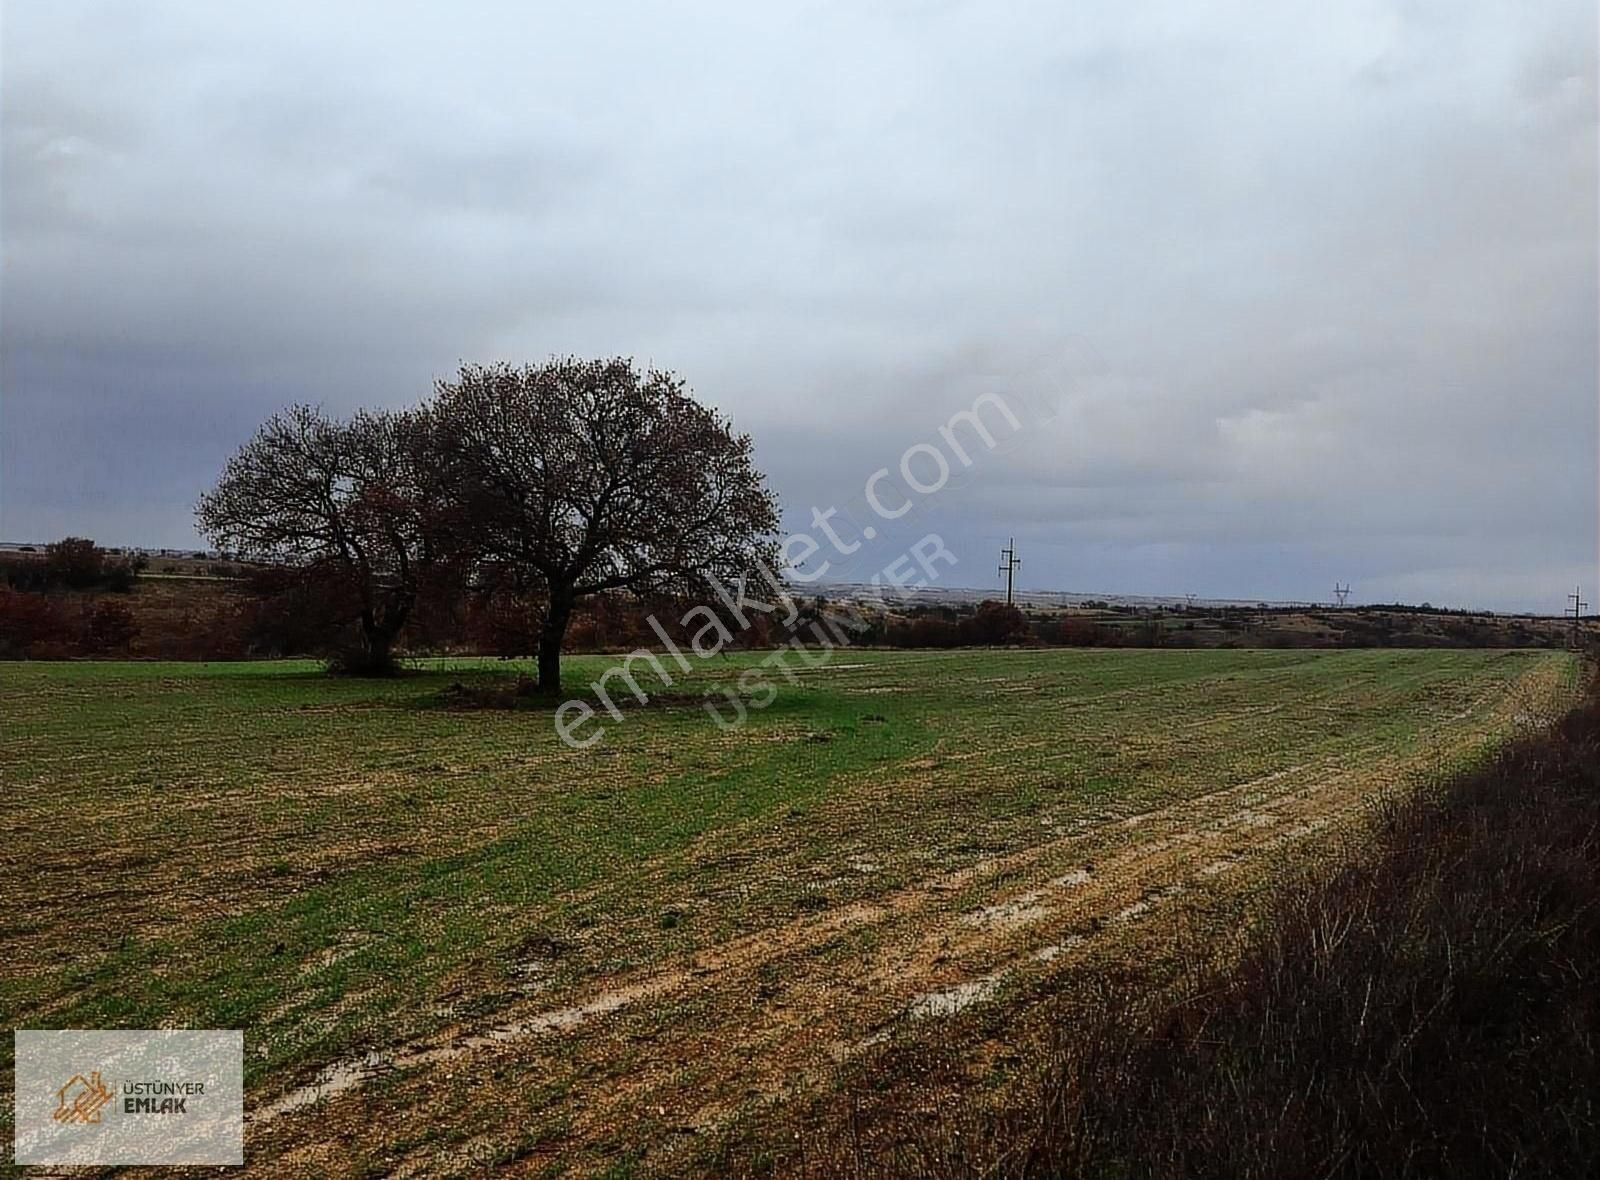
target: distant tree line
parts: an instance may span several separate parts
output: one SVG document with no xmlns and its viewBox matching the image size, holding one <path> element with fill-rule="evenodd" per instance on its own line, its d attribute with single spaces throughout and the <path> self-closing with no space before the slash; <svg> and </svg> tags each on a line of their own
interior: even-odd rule
<svg viewBox="0 0 1600 1180">
<path fill-rule="evenodd" d="M 139 594 L 125 594 L 124 576 L 108 550 L 99 556 L 114 572 L 95 581 L 43 572 L 44 555 L 1 558 L 0 595 L 0 659 L 137 656 L 179 660 L 261 658 L 313 655 L 336 659 L 354 642 L 362 605 L 349 580 L 336 569 L 319 565 L 212 565 L 146 582 Z M 1072 611 L 1010 607 L 998 602 L 926 604 L 844 604 L 818 594 L 802 602 L 792 621 L 755 615 L 729 646 L 764 650 L 788 642 L 815 643 L 810 624 L 827 613 L 847 612 L 866 624 L 851 636 L 854 646 L 944 649 L 977 646 L 1125 647 L 1561 647 L 1570 633 L 1561 620 L 1372 609 L 1291 612 L 1228 608 L 1164 612 L 1138 607 L 1089 602 Z M 537 650 L 542 628 L 539 598 L 505 582 L 462 591 L 449 576 L 423 578 L 396 647 L 408 653 L 525 656 Z M 575 604 L 565 639 L 567 651 L 616 652 L 660 644 L 650 617 L 682 648 L 691 640 L 681 621 L 697 599 L 616 589 L 589 595 Z M 83 553 L 81 543 L 60 551 Z"/>
<path fill-rule="evenodd" d="M 13 590 L 40 591 L 62 588 L 81 589 L 105 589 L 120 593 L 129 591 L 140 573 L 147 567 L 147 559 L 140 555 L 129 557 L 113 557 L 88 538 L 68 537 L 46 546 L 43 556 L 12 556 L 0 558 L 0 583 Z"/>
<path fill-rule="evenodd" d="M 0 658 L 63 658 L 72 656 L 125 654 L 140 631 L 132 608 L 119 597 L 129 592 L 144 565 L 143 558 L 113 558 L 87 538 L 69 537 L 47 546 L 43 556 L 10 556 L 0 560 Z M 92 600 L 54 592 L 71 590 L 101 592 L 112 596 Z"/>
</svg>

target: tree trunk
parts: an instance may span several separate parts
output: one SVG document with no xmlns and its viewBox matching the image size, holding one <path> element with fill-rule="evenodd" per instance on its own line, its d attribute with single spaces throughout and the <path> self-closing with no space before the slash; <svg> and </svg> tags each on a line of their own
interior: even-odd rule
<svg viewBox="0 0 1600 1180">
<path fill-rule="evenodd" d="M 573 601 L 569 594 L 552 594 L 540 632 L 537 655 L 538 665 L 538 688 L 540 692 L 553 695 L 560 693 L 560 657 L 562 644 L 571 617 Z"/>
<path fill-rule="evenodd" d="M 371 673 L 380 674 L 387 672 L 391 664 L 390 650 L 393 637 L 387 628 L 381 627 L 365 616 L 363 619 L 364 671 Z"/>
<path fill-rule="evenodd" d="M 380 613 L 370 608 L 363 610 L 361 621 L 364 650 L 364 671 L 378 675 L 386 675 L 393 671 L 392 645 L 408 618 L 411 605 L 411 596 L 407 595 L 398 598 Z"/>
</svg>

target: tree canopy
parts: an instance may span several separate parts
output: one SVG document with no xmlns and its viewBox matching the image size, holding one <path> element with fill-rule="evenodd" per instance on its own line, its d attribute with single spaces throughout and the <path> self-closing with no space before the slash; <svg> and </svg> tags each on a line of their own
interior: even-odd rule
<svg viewBox="0 0 1600 1180">
<path fill-rule="evenodd" d="M 379 672 L 389 669 L 391 647 L 415 603 L 419 579 L 435 553 L 436 514 L 428 477 L 434 466 L 425 415 L 415 411 L 358 413 L 348 420 L 333 420 L 314 407 L 295 405 L 271 417 L 227 463 L 215 487 L 200 498 L 196 511 L 199 529 L 217 548 L 246 559 L 295 566 L 334 577 L 352 591 L 360 622 L 361 650 L 344 654 L 351 666 Z"/>
<path fill-rule="evenodd" d="M 552 693 L 560 688 L 560 651 L 577 601 L 611 591 L 692 595 L 776 562 L 777 505 L 753 461 L 751 439 L 693 397 L 679 377 L 622 359 L 565 358 L 531 366 L 467 365 L 418 409 L 357 414 L 342 421 L 300 404 L 272 416 L 228 462 L 217 483 L 196 505 L 199 528 L 217 548 L 238 556 L 331 576 L 358 606 L 362 667 L 386 671 L 392 645 L 412 612 L 425 579 L 450 579 L 462 591 L 509 587 L 537 613 L 539 688 Z"/>
<path fill-rule="evenodd" d="M 538 654 L 540 689 L 559 689 L 559 649 L 577 599 L 608 590 L 693 593 L 705 590 L 711 578 L 734 579 L 773 557 L 772 538 L 778 523 L 777 505 L 753 461 L 751 439 L 693 397 L 676 375 L 652 369 L 641 372 L 626 358 L 587 360 L 568 357 L 533 366 L 464 366 L 455 380 L 441 383 L 429 410 L 439 454 L 442 487 L 457 519 L 465 522 L 480 570 L 517 579 L 521 587 L 535 591 L 543 605 Z"/>
</svg>

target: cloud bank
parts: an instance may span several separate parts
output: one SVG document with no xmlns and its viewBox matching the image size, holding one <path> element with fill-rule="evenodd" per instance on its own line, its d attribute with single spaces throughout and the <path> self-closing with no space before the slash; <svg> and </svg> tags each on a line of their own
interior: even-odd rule
<svg viewBox="0 0 1600 1180">
<path fill-rule="evenodd" d="M 234 447 L 276 406 L 304 399 L 336 408 L 414 402 L 460 362 L 620 353 L 676 370 L 748 432 L 797 529 L 987 389 L 1050 400 L 1057 413 L 918 510 L 961 559 L 950 584 L 992 586 L 998 547 L 1015 535 L 1027 587 L 1257 598 L 1326 598 L 1336 577 L 1367 601 L 1402 599 L 1556 611 L 1572 582 L 1594 583 L 1597 563 L 1597 18 L 1592 4 L 1429 3 L 1124 5 L 822 4 L 773 12 L 753 5 L 122 5 L 63 2 L 8 7 L 1 30 L 0 538 L 31 541 L 77 531 L 110 543 L 195 544 L 189 508 Z M 899 550 L 866 547 L 848 577 L 882 568 Z"/>
</svg>

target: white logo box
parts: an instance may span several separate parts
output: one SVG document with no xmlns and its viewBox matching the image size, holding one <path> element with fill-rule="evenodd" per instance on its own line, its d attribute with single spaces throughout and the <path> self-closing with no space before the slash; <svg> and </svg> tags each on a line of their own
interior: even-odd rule
<svg viewBox="0 0 1600 1180">
<path fill-rule="evenodd" d="M 243 1033 L 238 1030 L 17 1030 L 15 1034 L 14 1143 L 16 1164 L 84 1165 L 103 1164 L 187 1165 L 238 1165 L 243 1163 Z"/>
</svg>

